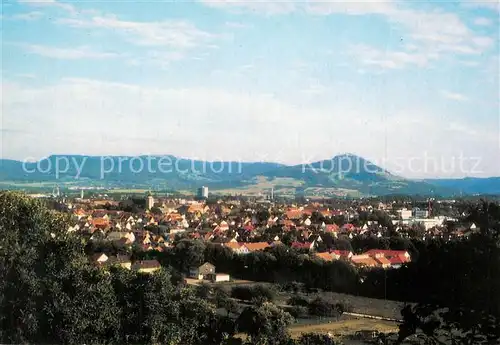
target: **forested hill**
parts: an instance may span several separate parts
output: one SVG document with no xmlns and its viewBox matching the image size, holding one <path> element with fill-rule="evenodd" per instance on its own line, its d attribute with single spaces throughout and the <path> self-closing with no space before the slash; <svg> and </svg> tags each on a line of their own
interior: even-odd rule
<svg viewBox="0 0 500 345">
<path fill-rule="evenodd" d="M 127 157 L 115 156 L 104 158 L 100 157 L 72 155 L 60 156 L 51 156 L 41 162 L 25 163 L 13 160 L 0 159 L 0 180 L 5 188 L 36 182 L 71 183 L 81 185 L 96 185 L 108 187 L 125 186 L 141 186 L 147 188 L 153 186 L 167 186 L 171 189 L 183 190 L 196 188 L 205 185 L 213 190 L 236 189 L 243 190 L 251 188 L 286 188 L 294 190 L 296 194 L 322 194 L 338 191 L 361 195 L 384 195 L 395 194 L 445 196 L 476 194 L 500 194 L 500 178 L 480 179 L 473 178 L 450 180 L 431 179 L 427 180 L 413 180 L 394 175 L 369 161 L 355 155 L 345 154 L 330 159 L 302 165 L 289 166 L 276 163 L 248 162 L 211 162 L 179 158 L 171 155 Z"/>
</svg>

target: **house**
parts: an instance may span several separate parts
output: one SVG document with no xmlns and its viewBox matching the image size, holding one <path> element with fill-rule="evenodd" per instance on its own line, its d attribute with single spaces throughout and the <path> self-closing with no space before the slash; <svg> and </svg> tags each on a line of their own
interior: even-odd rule
<svg viewBox="0 0 500 345">
<path fill-rule="evenodd" d="M 112 231 L 114 232 L 109 232 L 106 237 L 107 240 L 110 241 L 117 241 L 127 236 L 128 233 L 126 232 L 120 232 Z"/>
<path fill-rule="evenodd" d="M 351 251 L 343 250 L 333 250 L 332 252 L 339 256 L 342 259 L 346 260 L 350 260 L 352 258 L 353 254 Z"/>
<path fill-rule="evenodd" d="M 160 263 L 156 260 L 144 260 L 140 261 L 137 261 L 130 267 L 134 270 L 140 273 L 152 273 L 160 269 L 161 267 Z"/>
<path fill-rule="evenodd" d="M 391 267 L 392 264 L 391 263 L 384 255 L 379 253 L 372 257 L 377 262 L 378 266 L 383 268 L 387 268 Z"/>
<path fill-rule="evenodd" d="M 237 242 L 233 242 L 231 239 L 231 241 L 224 243 L 223 246 L 229 248 L 234 252 L 240 254 L 241 250 L 242 244 L 241 244 Z M 249 251 L 247 250 L 249 249 L 245 248 L 247 252 Z"/>
<path fill-rule="evenodd" d="M 131 269 L 132 264 L 129 256 L 125 255 L 119 255 L 115 256 L 111 256 L 105 263 L 105 266 L 119 266 L 126 269 Z"/>
<path fill-rule="evenodd" d="M 269 243 L 265 242 L 255 242 L 253 243 L 243 243 L 242 246 L 246 247 L 248 250 L 248 252 L 251 252 L 263 250 L 270 247 Z"/>
<path fill-rule="evenodd" d="M 189 277 L 194 278 L 199 280 L 208 279 L 210 274 L 215 274 L 215 266 L 209 262 L 205 262 L 205 263 L 198 267 L 194 267 L 190 268 L 189 273 Z"/>
<path fill-rule="evenodd" d="M 91 256 L 91 262 L 95 263 L 96 264 L 102 264 L 106 262 L 109 258 L 105 253 L 97 253 Z"/>
<path fill-rule="evenodd" d="M 324 231 L 330 233 L 337 233 L 340 229 L 338 225 L 336 224 L 326 224 L 325 227 Z"/>
<path fill-rule="evenodd" d="M 363 253 L 368 255 L 373 258 L 380 258 L 382 256 L 386 258 L 390 262 L 390 266 L 394 268 L 399 268 L 403 264 L 411 261 L 411 257 L 408 251 L 394 250 L 389 250 L 373 249 Z"/>
<path fill-rule="evenodd" d="M 106 218 L 96 218 L 92 220 L 92 224 L 95 228 L 100 229 L 106 229 L 109 225 L 109 220 Z"/>
<path fill-rule="evenodd" d="M 322 260 L 329 262 L 340 259 L 340 256 L 333 252 L 323 252 L 321 253 L 315 253 L 315 257 L 316 257 Z"/>
<path fill-rule="evenodd" d="M 286 211 L 286 218 L 290 220 L 297 220 L 302 218 L 302 210 L 293 208 Z"/>
<path fill-rule="evenodd" d="M 362 267 L 375 267 L 378 265 L 376 261 L 370 256 L 367 254 L 362 254 L 360 255 L 354 255 L 351 257 L 351 261 L 355 266 Z"/>
<path fill-rule="evenodd" d="M 389 250 L 375 249 L 371 249 L 364 253 L 370 255 L 370 256 L 374 256 L 378 254 L 382 254 L 387 258 L 389 259 L 393 257 L 399 257 L 403 258 L 404 261 L 407 262 L 411 261 L 411 257 L 408 251 L 400 250 Z"/>
<path fill-rule="evenodd" d="M 225 273 L 211 273 L 207 275 L 207 277 L 210 281 L 215 283 L 218 282 L 229 282 L 230 280 L 230 275 Z"/>
</svg>

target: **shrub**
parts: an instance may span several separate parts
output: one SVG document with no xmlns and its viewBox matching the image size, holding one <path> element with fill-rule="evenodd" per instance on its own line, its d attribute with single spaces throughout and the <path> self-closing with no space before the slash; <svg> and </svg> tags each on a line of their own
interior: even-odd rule
<svg viewBox="0 0 500 345">
<path fill-rule="evenodd" d="M 322 317 L 339 317 L 342 313 L 338 305 L 335 304 L 320 297 L 319 297 L 310 302 L 308 308 L 310 316 L 311 315 Z"/>
<path fill-rule="evenodd" d="M 237 299 L 248 301 L 251 301 L 253 294 L 252 288 L 248 286 L 236 286 L 232 288 L 231 293 L 231 297 Z"/>
<path fill-rule="evenodd" d="M 297 319 L 297 318 L 306 317 L 308 314 L 308 308 L 304 306 L 299 306 L 297 305 L 292 307 L 287 310 L 293 317 Z"/>
<path fill-rule="evenodd" d="M 254 299 L 262 301 L 268 301 L 270 302 L 274 300 L 275 294 L 274 290 L 270 288 L 263 285 L 258 285 L 254 287 L 246 286 L 238 286 L 234 287 L 231 291 L 231 297 L 242 300 L 247 301 L 251 301 Z"/>
<path fill-rule="evenodd" d="M 287 304 L 293 306 L 299 306 L 308 307 L 309 303 L 309 301 L 305 298 L 298 296 L 293 296 L 288 300 Z"/>
</svg>

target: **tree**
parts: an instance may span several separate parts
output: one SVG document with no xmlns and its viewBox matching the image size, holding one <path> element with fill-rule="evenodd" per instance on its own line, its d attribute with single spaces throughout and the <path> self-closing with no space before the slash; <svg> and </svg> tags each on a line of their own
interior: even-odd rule
<svg viewBox="0 0 500 345">
<path fill-rule="evenodd" d="M 415 285 L 411 297 L 418 301 L 418 305 L 405 307 L 402 312 L 404 322 L 400 327 L 399 342 L 414 334 L 422 334 L 429 342 L 441 342 L 444 338 L 455 344 L 494 344 L 500 342 L 500 296 L 497 292 L 500 288 L 500 206 L 483 202 L 469 210 L 468 220 L 480 225 L 481 233 L 472 235 L 468 239 L 440 243 L 430 242 L 425 251 L 420 251 L 419 260 L 409 265 L 395 277 L 397 281 Z M 437 285 L 426 286 L 419 281 L 439 281 Z M 402 289 L 406 290 L 406 286 L 401 284 Z"/>
<path fill-rule="evenodd" d="M 150 214 L 156 215 L 160 215 L 164 213 L 162 211 L 159 207 L 155 206 L 153 207 L 152 207 L 150 211 L 152 213 Z"/>
<path fill-rule="evenodd" d="M 204 282 L 203 282 L 199 284 L 198 284 L 195 289 L 196 291 L 196 296 L 202 299 L 208 299 L 211 295 L 213 291 L 212 292 L 212 287 L 208 284 Z"/>
<path fill-rule="evenodd" d="M 67 232 L 68 224 L 64 216 L 46 209 L 41 202 L 16 193 L 2 192 L 0 196 L 0 343 L 90 344 L 167 344 L 218 345 L 232 338 L 235 330 L 234 323 L 231 319 L 216 314 L 214 305 L 204 299 L 197 298 L 192 289 L 173 285 L 172 281 L 178 281 L 177 275 L 171 275 L 168 269 L 162 269 L 152 274 L 143 274 L 113 266 L 109 270 L 91 265 L 84 253 L 85 242 L 76 235 Z M 189 257 L 190 247 L 187 251 Z"/>
<path fill-rule="evenodd" d="M 114 292 L 111 288 L 109 277 L 88 263 L 81 240 L 73 234 L 67 232 L 68 225 L 66 216 L 50 211 L 39 201 L 18 193 L 2 192 L 0 198 L 0 294 L 0 341 L 4 343 L 74 343 L 95 342 L 104 337 L 115 338 L 117 334 L 118 324 Z"/>
<path fill-rule="evenodd" d="M 294 320 L 292 316 L 275 305 L 271 303 L 264 303 L 263 305 L 258 307 L 254 306 L 245 308 L 236 321 L 238 331 L 246 333 L 249 337 L 252 344 L 261 345 L 272 345 L 283 344 L 283 340 L 289 339 L 287 328 Z"/>
<path fill-rule="evenodd" d="M 204 258 L 205 246 L 203 242 L 199 241 L 185 240 L 180 240 L 176 245 L 174 249 L 174 254 L 177 260 L 178 269 L 182 272 L 188 272 L 191 267 L 197 267 L 204 263 Z"/>
<path fill-rule="evenodd" d="M 292 296 L 287 302 L 288 305 L 295 306 L 301 306 L 306 307 L 309 305 L 309 301 L 305 298 L 295 295 L 296 296 Z"/>
<path fill-rule="evenodd" d="M 335 304 L 320 297 L 317 298 L 310 302 L 308 308 L 311 315 L 323 317 L 340 317 L 343 312 L 343 308 L 341 304 Z"/>
</svg>

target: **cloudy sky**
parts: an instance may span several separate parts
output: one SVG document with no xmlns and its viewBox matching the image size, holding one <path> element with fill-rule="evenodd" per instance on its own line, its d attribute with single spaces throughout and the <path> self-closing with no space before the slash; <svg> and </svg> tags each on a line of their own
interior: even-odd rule
<svg viewBox="0 0 500 345">
<path fill-rule="evenodd" d="M 172 154 L 185 157 L 215 160 L 275 161 L 292 164 L 323 159 L 347 152 L 357 154 L 408 177 L 439 176 L 500 176 L 499 51 L 499 10 L 497 1 L 320 1 L 160 1 L 4 1 L 2 21 L 2 158 L 39 158 L 52 154 L 128 155 L 147 154 Z"/>
</svg>

